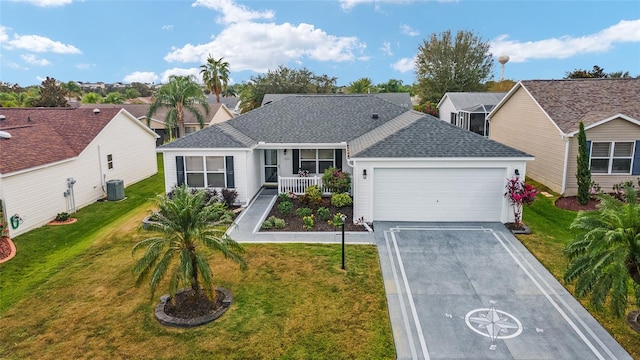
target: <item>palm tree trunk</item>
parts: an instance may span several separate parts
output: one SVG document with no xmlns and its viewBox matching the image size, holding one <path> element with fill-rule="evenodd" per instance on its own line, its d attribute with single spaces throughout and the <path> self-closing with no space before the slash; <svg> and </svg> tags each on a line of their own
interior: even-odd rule
<svg viewBox="0 0 640 360">
<path fill-rule="evenodd" d="M 191 284 L 192 289 L 196 295 L 200 293 L 201 290 L 200 287 L 198 279 L 198 271 L 196 258 L 194 253 L 192 253 L 191 256 L 192 275 Z"/>
<path fill-rule="evenodd" d="M 634 260 L 630 258 L 627 262 L 627 267 L 629 274 L 631 278 L 634 282 L 635 284 L 640 285 L 640 264 Z"/>
</svg>

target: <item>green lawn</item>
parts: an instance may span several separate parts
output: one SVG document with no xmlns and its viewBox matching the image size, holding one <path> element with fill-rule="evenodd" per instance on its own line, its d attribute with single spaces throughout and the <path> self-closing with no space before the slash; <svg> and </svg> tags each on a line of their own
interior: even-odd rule
<svg viewBox="0 0 640 360">
<path fill-rule="evenodd" d="M 563 250 L 567 243 L 574 237 L 574 233 L 568 228 L 576 216 L 577 212 L 558 209 L 554 204 L 558 196 L 539 184 L 526 180 L 540 189 L 552 194 L 552 198 L 539 195 L 533 204 L 524 208 L 523 221 L 533 230 L 531 235 L 518 235 L 519 239 L 540 262 L 573 294 L 573 286 L 566 284 L 563 280 L 564 271 L 568 263 L 567 258 L 563 255 Z M 635 359 L 640 359 L 640 347 L 639 334 L 631 329 L 624 318 L 617 318 L 607 311 L 597 312 L 586 300 L 580 299 L 583 305 L 614 337 L 631 355 Z M 629 307 L 629 312 L 636 307 Z"/>
<path fill-rule="evenodd" d="M 136 288 L 132 269 L 136 258 L 131 253 L 133 245 L 149 234 L 140 229 L 140 222 L 152 207 L 151 197 L 163 190 L 162 173 L 126 189 L 127 200 L 92 204 L 78 212 L 76 224 L 38 229 L 14 239 L 18 250 L 17 257 L 0 266 L 1 292 L 0 329 L 0 359 L 69 359 L 84 358 L 197 359 L 213 357 L 227 359 L 394 359 L 395 351 L 378 257 L 375 246 L 349 246 L 347 259 L 348 271 L 340 270 L 340 245 L 246 245 L 248 268 L 244 273 L 235 265 L 212 253 L 211 262 L 217 284 L 234 292 L 234 302 L 224 316 L 212 323 L 193 329 L 176 329 L 162 326 L 153 317 L 153 308 L 162 292 L 151 300 L 148 286 Z"/>
</svg>

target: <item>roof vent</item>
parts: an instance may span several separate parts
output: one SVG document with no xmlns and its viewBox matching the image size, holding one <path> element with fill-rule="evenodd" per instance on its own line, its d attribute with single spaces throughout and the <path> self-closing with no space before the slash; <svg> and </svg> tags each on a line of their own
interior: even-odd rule
<svg viewBox="0 0 640 360">
<path fill-rule="evenodd" d="M 0 131 L 0 138 L 7 139 L 8 139 L 12 137 L 10 133 L 4 131 Z"/>
<path fill-rule="evenodd" d="M 378 113 L 373 113 L 372 116 L 373 119 L 378 119 L 379 116 Z"/>
<path fill-rule="evenodd" d="M 0 115 L 0 121 L 2 121 L 6 119 L 5 115 Z"/>
<path fill-rule="evenodd" d="M 100 109 L 96 108 L 93 110 L 94 115 L 95 114 L 99 114 L 100 113 Z"/>
</svg>

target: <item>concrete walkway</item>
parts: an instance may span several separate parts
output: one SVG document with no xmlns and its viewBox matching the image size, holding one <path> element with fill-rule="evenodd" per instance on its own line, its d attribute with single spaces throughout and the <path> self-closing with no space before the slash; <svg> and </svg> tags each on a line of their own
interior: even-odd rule
<svg viewBox="0 0 640 360">
<path fill-rule="evenodd" d="M 242 243 L 342 243 L 342 231 L 330 232 L 259 232 L 262 223 L 266 218 L 277 198 L 276 189 L 262 189 L 261 191 L 240 214 L 233 225 L 227 233 L 236 241 Z M 345 232 L 345 244 L 375 244 L 374 234 L 369 232 Z"/>
</svg>

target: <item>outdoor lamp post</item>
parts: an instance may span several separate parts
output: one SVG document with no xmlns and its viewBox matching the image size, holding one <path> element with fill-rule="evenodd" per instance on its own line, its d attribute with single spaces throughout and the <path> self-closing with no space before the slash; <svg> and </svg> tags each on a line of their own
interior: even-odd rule
<svg viewBox="0 0 640 360">
<path fill-rule="evenodd" d="M 345 223 L 347 216 L 343 214 L 341 214 L 342 226 L 341 224 L 342 236 L 342 270 L 345 270 Z"/>
</svg>

